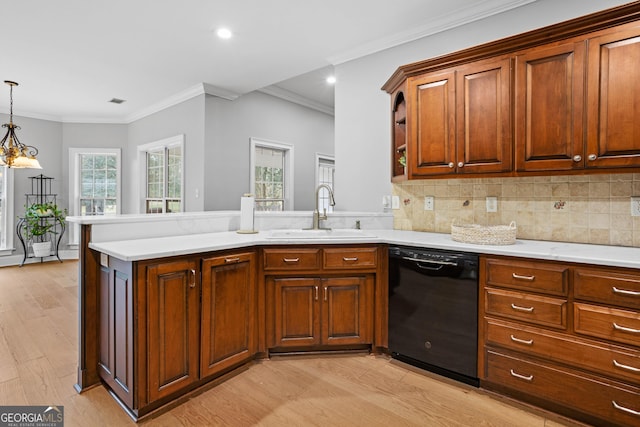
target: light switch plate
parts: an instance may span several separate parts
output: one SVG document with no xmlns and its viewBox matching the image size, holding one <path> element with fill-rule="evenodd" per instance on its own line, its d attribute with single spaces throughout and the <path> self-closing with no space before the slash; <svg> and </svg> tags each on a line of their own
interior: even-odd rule
<svg viewBox="0 0 640 427">
<path fill-rule="evenodd" d="M 425 196 L 424 201 L 424 210 L 427 211 L 433 211 L 434 209 L 434 196 Z"/>
<path fill-rule="evenodd" d="M 640 216 L 640 196 L 633 197 L 632 195 L 631 200 L 631 216 Z"/>
<path fill-rule="evenodd" d="M 398 209 L 400 208 L 399 201 L 399 196 L 392 196 L 392 209 Z"/>
<path fill-rule="evenodd" d="M 486 197 L 486 211 L 489 212 L 497 212 L 497 207 L 498 209 L 497 202 L 497 197 Z"/>
</svg>

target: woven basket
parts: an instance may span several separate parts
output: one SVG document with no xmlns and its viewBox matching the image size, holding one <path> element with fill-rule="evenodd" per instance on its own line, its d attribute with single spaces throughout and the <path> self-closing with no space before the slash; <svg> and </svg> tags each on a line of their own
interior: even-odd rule
<svg viewBox="0 0 640 427">
<path fill-rule="evenodd" d="M 516 234 L 517 228 L 514 220 L 508 225 L 484 226 L 476 224 L 458 224 L 452 223 L 451 228 L 451 236 L 454 241 L 476 244 L 487 245 L 508 245 L 516 243 Z"/>
</svg>

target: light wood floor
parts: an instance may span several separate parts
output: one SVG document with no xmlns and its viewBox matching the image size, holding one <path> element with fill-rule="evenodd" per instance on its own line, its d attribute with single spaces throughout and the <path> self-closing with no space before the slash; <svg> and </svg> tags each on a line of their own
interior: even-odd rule
<svg viewBox="0 0 640 427">
<path fill-rule="evenodd" d="M 361 355 L 278 357 L 253 364 L 245 371 L 178 406 L 141 424 L 145 426 L 201 426 L 216 425 L 239 426 L 520 426 L 541 427 L 579 425 L 568 420 L 415 369 L 386 357 Z M 100 385 L 81 394 L 75 392 L 77 357 L 77 261 L 64 261 L 13 267 L 0 268 L 0 405 L 63 405 L 66 426 L 134 426 L 133 422 Z"/>
</svg>

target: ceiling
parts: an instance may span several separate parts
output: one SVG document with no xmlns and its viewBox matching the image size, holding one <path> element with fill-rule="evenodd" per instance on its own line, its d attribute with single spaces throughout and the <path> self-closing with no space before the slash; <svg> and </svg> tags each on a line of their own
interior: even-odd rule
<svg viewBox="0 0 640 427">
<path fill-rule="evenodd" d="M 292 95 L 329 112 L 333 111 L 333 92 L 324 81 L 334 65 L 529 3 L 536 0 L 336 0 L 309 1 L 291 0 L 120 0 L 98 1 L 74 0 L 1 0 L 3 20 L 0 30 L 3 52 L 0 80 L 14 80 L 20 84 L 14 88 L 14 115 L 69 122 L 104 122 L 127 123 L 202 92 L 232 99 L 258 89 L 280 96 Z M 9 113 L 9 85 L 0 85 L 0 112 Z M 228 40 L 219 39 L 214 32 L 221 26 L 229 27 L 235 36 Z M 127 100 L 119 105 L 108 102 L 112 97 Z"/>
</svg>

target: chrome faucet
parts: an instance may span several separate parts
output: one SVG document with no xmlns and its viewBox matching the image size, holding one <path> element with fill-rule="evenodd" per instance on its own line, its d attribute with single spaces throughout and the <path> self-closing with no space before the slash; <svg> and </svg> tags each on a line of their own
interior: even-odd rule
<svg viewBox="0 0 640 427">
<path fill-rule="evenodd" d="M 329 203 L 331 206 L 335 206 L 335 201 L 333 192 L 330 186 L 326 184 L 321 184 L 316 188 L 315 195 L 315 209 L 313 213 L 313 223 L 311 229 L 317 230 L 320 229 L 329 229 L 331 228 L 320 227 L 320 220 L 327 220 L 327 216 L 326 207 L 323 212 L 322 216 L 319 211 L 319 192 L 321 188 L 326 188 L 329 193 Z"/>
</svg>

